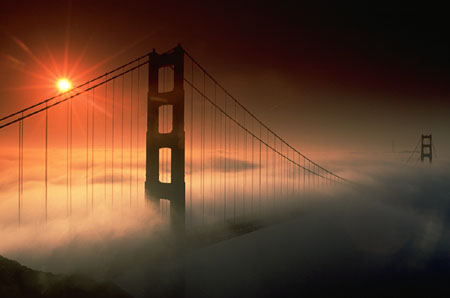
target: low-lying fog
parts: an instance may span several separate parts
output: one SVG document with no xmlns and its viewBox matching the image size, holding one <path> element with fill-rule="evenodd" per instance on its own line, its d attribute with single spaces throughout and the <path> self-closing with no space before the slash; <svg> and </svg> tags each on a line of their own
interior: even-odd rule
<svg viewBox="0 0 450 298">
<path fill-rule="evenodd" d="M 386 294 L 436 294 L 438 290 L 447 288 L 445 280 L 450 279 L 450 163 L 442 160 L 431 164 L 406 165 L 400 162 L 376 157 L 360 157 L 348 160 L 338 159 L 325 161 L 329 168 L 337 169 L 343 176 L 355 181 L 355 185 L 332 192 L 297 198 L 304 207 L 296 218 L 238 237 L 188 252 L 186 264 L 186 289 L 189 297 L 296 297 L 300 295 L 311 296 L 378 296 Z M 136 297 L 148 297 L 161 282 L 157 276 L 169 276 L 175 259 L 165 252 L 170 251 L 173 242 L 164 223 L 152 208 L 144 206 L 117 210 L 99 208 L 87 216 L 51 219 L 47 224 L 22 224 L 19 229 L 15 224 L 4 227 L 1 232 L 0 254 L 35 269 L 57 273 L 83 273 L 98 279 L 113 281 Z"/>
</svg>

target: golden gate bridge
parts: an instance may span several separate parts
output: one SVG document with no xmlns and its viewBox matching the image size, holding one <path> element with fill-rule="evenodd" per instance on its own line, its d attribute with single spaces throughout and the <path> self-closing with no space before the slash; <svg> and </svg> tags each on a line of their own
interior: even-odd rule
<svg viewBox="0 0 450 298">
<path fill-rule="evenodd" d="M 13 224 L 36 220 L 46 221 L 62 214 L 66 216 L 93 211 L 100 204 L 115 208 L 133 207 L 138 208 L 155 204 L 163 216 L 170 218 L 171 226 L 180 233 L 191 233 L 208 227 L 241 224 L 301 209 L 302 199 L 320 192 L 334 191 L 339 185 L 346 185 L 349 181 L 313 161 L 292 146 L 252 113 L 233 96 L 179 45 L 172 50 L 159 54 L 155 50 L 65 92 L 44 100 L 0 119 L 0 137 L 5 158 L 0 195 L 1 224 Z"/>
</svg>

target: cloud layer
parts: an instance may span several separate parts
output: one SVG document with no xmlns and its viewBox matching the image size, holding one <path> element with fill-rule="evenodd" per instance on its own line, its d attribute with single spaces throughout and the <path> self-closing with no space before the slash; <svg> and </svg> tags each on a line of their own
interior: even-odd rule
<svg viewBox="0 0 450 298">
<path fill-rule="evenodd" d="M 448 252 L 450 245 L 450 185 L 450 165 L 446 163 L 410 167 L 391 161 L 372 160 L 361 158 L 346 163 L 341 160 L 330 161 L 330 167 L 344 168 L 357 183 L 351 187 L 295 199 L 302 208 L 296 219 L 279 224 L 236 238 L 189 252 L 186 270 L 186 287 L 190 297 L 293 297 L 303 293 L 312 296 L 342 295 L 347 296 L 379 296 L 385 293 L 402 293 L 407 290 L 423 294 L 446 286 L 442 279 L 450 277 L 450 256 Z M 2 230 L 1 254 L 36 269 L 60 273 L 83 273 L 99 279 L 113 281 L 137 297 L 152 295 L 171 282 L 169 278 L 180 263 L 172 254 L 177 248 L 177 243 L 167 230 L 164 220 L 151 207 L 96 209 L 91 214 L 70 219 L 56 218 L 45 225 L 28 224 L 19 228 L 11 227 Z"/>
</svg>

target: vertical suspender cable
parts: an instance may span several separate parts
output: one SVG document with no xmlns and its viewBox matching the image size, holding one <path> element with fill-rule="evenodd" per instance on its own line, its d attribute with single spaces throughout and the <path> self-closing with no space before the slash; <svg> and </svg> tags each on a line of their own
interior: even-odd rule
<svg viewBox="0 0 450 298">
<path fill-rule="evenodd" d="M 292 153 L 291 172 L 291 177 L 292 187 L 291 191 L 292 201 L 296 201 L 295 200 L 294 196 L 296 192 L 296 186 L 297 172 L 297 168 L 295 156 L 295 152 L 293 149 Z"/>
<path fill-rule="evenodd" d="M 217 110 L 215 106 L 211 108 L 213 108 L 213 112 L 214 118 L 212 122 L 213 123 L 214 137 L 214 146 L 214 150 L 211 150 L 212 173 L 212 177 L 213 197 L 213 216 L 215 220 L 216 206 L 216 171 L 217 173 L 216 166 L 216 160 L 215 155 L 217 151 L 216 149 L 217 135 L 217 124 L 216 122 L 217 118 L 216 116 Z M 217 86 L 214 82 L 214 105 L 216 105 L 216 90 Z"/>
<path fill-rule="evenodd" d="M 289 157 L 289 146 L 286 146 L 286 154 L 284 155 L 285 177 L 286 195 L 286 203 L 288 202 L 289 198 L 289 178 L 290 163 L 288 159 Z"/>
<path fill-rule="evenodd" d="M 18 187 L 18 223 L 20 227 L 21 221 L 21 215 L 22 199 L 22 195 L 23 175 L 22 177 L 23 169 L 23 150 L 22 152 L 23 144 L 23 120 L 20 120 L 19 123 L 19 163 L 18 176 L 19 180 Z M 23 117 L 23 112 L 22 114 L 22 119 Z"/>
<path fill-rule="evenodd" d="M 320 189 L 323 181 L 322 178 L 323 174 L 321 169 L 322 168 L 318 167 L 318 189 Z"/>
<path fill-rule="evenodd" d="M 46 223 L 48 220 L 48 105 L 46 101 L 45 120 L 45 217 Z"/>
<path fill-rule="evenodd" d="M 306 161 L 304 157 L 303 158 L 303 195 L 307 194 L 306 193 Z"/>
<path fill-rule="evenodd" d="M 122 77 L 122 87 L 121 106 L 121 112 L 122 110 L 121 117 L 121 206 L 123 203 L 123 175 L 124 155 L 124 107 L 124 90 L 125 86 L 124 79 L 124 74 Z"/>
<path fill-rule="evenodd" d="M 235 139 L 234 144 L 235 148 L 234 163 L 234 192 L 233 219 L 235 222 L 236 214 L 236 194 L 237 176 L 237 172 L 238 174 L 237 167 L 237 130 L 238 128 L 236 124 L 234 124 L 234 133 Z M 236 102 L 234 102 L 234 120 L 237 121 L 236 106 Z"/>
<path fill-rule="evenodd" d="M 223 149 L 222 142 L 223 144 L 222 131 L 222 113 L 219 113 L 219 120 L 220 118 L 219 125 L 219 139 L 220 143 L 219 145 L 221 153 L 224 157 L 223 158 L 223 163 L 222 161 L 222 157 L 221 155 L 220 162 L 220 167 L 222 170 L 222 166 L 225 167 L 225 159 L 226 153 Z M 223 220 L 225 223 L 225 181 L 226 175 L 225 171 L 222 171 L 223 175 L 220 175 L 220 177 L 221 185 L 223 181 L 223 191 L 222 196 L 223 200 L 222 208 L 223 206 L 223 213 L 224 217 Z"/>
<path fill-rule="evenodd" d="M 308 160 L 307 175 L 307 183 L 306 187 L 308 196 L 310 195 L 310 173 L 311 175 L 310 168 L 310 162 L 308 158 L 307 162 Z"/>
<path fill-rule="evenodd" d="M 318 167 L 318 189 L 322 188 L 321 187 L 322 181 L 322 171 L 320 167 Z"/>
<path fill-rule="evenodd" d="M 282 140 L 281 142 L 281 150 L 280 159 L 281 177 L 282 177 L 281 184 L 281 198 L 284 199 L 285 199 L 286 195 L 286 191 L 284 186 L 285 182 L 285 157 L 283 151 L 283 146 L 284 142 Z"/>
<path fill-rule="evenodd" d="M 290 191 L 289 187 L 290 175 L 290 161 L 288 160 L 289 156 L 289 146 L 287 146 L 286 150 L 286 154 L 284 159 L 285 161 L 285 174 L 286 192 L 286 202 L 290 201 L 289 200 Z"/>
<path fill-rule="evenodd" d="M 284 185 L 285 181 L 285 166 L 284 161 L 285 163 L 283 152 L 283 141 L 280 141 L 281 147 L 280 159 L 281 181 L 280 185 L 281 189 L 280 190 L 281 194 L 280 197 L 281 199 L 285 199 L 285 189 Z M 279 201 L 282 203 L 283 203 L 283 201 Z"/>
<path fill-rule="evenodd" d="M 18 224 L 20 227 L 21 217 L 21 207 L 20 209 L 21 203 L 21 140 L 21 135 L 22 119 L 21 121 L 20 119 L 18 129 L 19 127 L 18 142 Z"/>
<path fill-rule="evenodd" d="M 210 103 L 209 105 L 210 109 L 209 108 L 210 114 L 210 122 L 209 126 L 210 130 L 210 154 L 209 152 L 210 158 L 210 208 L 213 209 L 213 213 L 214 213 L 215 203 L 214 191 L 213 180 L 214 171 L 213 162 L 213 154 L 214 156 L 213 147 L 213 142 L 214 144 L 213 137 L 213 126 L 214 128 L 213 110 L 215 110 L 214 105 L 213 107 Z"/>
<path fill-rule="evenodd" d="M 296 189 L 295 193 L 297 198 L 299 196 L 300 184 L 299 185 L 300 179 L 300 174 L 301 168 L 300 164 L 301 160 L 300 161 L 300 156 L 297 152 L 297 157 L 298 163 L 295 180 L 296 180 Z"/>
<path fill-rule="evenodd" d="M 285 189 L 286 203 L 288 202 L 289 196 L 289 163 L 288 159 L 289 153 L 289 145 L 288 147 L 286 143 L 286 153 L 283 157 L 284 163 L 285 181 Z"/>
<path fill-rule="evenodd" d="M 293 159 L 292 159 L 294 163 L 293 162 L 292 173 L 292 182 L 293 187 L 292 189 L 293 199 L 295 202 L 295 196 L 297 195 L 298 185 L 298 170 L 299 168 L 297 164 L 298 164 L 296 157 L 297 155 L 295 151 L 293 151 Z"/>
<path fill-rule="evenodd" d="M 292 198 L 295 202 L 295 196 L 297 193 L 297 178 L 298 168 L 296 160 L 296 153 L 293 149 L 292 152 L 292 161 L 293 159 L 292 168 Z"/>
<path fill-rule="evenodd" d="M 280 151 L 280 169 L 281 173 L 280 174 L 281 178 L 280 189 L 280 203 L 283 196 L 283 192 L 284 174 L 284 167 L 283 148 L 283 141 L 280 141 L 281 148 Z"/>
<path fill-rule="evenodd" d="M 246 187 L 247 173 L 245 173 L 243 179 L 243 214 L 245 217 L 246 207 L 245 209 L 246 198 L 246 194 L 247 190 Z M 244 150 L 245 157 L 244 159 L 246 164 L 247 162 L 247 131 L 244 131 Z M 243 126 L 246 127 L 246 112 L 244 109 L 244 122 Z"/>
<path fill-rule="evenodd" d="M 297 192 L 297 178 L 298 166 L 296 165 L 296 161 L 295 156 L 296 158 L 296 153 L 293 149 L 292 158 L 292 159 L 294 163 L 292 165 L 292 190 L 293 200 L 295 200 L 295 196 Z"/>
<path fill-rule="evenodd" d="M 251 188 L 251 213 L 253 216 L 254 212 L 254 173 L 254 134 L 253 136 L 254 130 L 254 120 L 252 117 L 252 134 L 251 138 L 252 144 L 252 170 L 251 181 L 252 179 Z"/>
<path fill-rule="evenodd" d="M 314 181 L 314 190 L 317 190 L 320 184 L 319 185 L 320 181 L 320 170 L 317 166 L 317 165 L 314 164 L 314 170 L 315 174 Z"/>
<path fill-rule="evenodd" d="M 169 181 L 169 154 L 170 154 L 168 150 L 165 150 L 164 155 L 164 169 L 165 177 L 166 175 L 165 181 Z M 169 130 L 169 106 L 166 106 L 164 110 L 164 129 L 167 133 Z M 167 84 L 169 83 L 167 79 L 169 69 L 167 67 L 165 68 L 164 69 L 164 78 L 163 82 L 164 86 L 164 90 L 168 90 Z M 163 207 L 167 207 L 167 203 L 166 205 Z"/>
<path fill-rule="evenodd" d="M 23 210 L 23 201 L 24 197 L 23 194 L 24 176 L 24 121 L 22 121 L 21 132 L 21 137 L 22 141 L 21 142 L 21 199 L 22 197 L 21 203 L 20 209 Z"/>
<path fill-rule="evenodd" d="M 193 197 L 192 199 L 193 191 L 193 159 L 193 136 L 194 132 L 193 121 L 193 108 L 194 94 L 194 90 L 191 86 L 191 92 L 190 113 L 190 190 L 189 188 L 190 194 L 190 198 L 189 213 L 190 225 L 192 229 L 192 213 Z M 193 87 L 194 82 L 194 64 L 192 60 L 191 67 L 192 81 L 192 85 Z"/>
<path fill-rule="evenodd" d="M 129 155 L 130 160 L 129 171 L 129 175 L 130 187 L 129 185 L 130 191 L 130 208 L 132 204 L 132 165 L 133 141 L 133 72 L 131 72 L 130 81 L 130 132 L 130 146 L 129 151 L 130 157 Z"/>
<path fill-rule="evenodd" d="M 201 105 L 201 183 L 202 205 L 202 224 L 204 224 L 204 215 L 205 203 L 204 182 L 205 184 L 204 177 L 204 171 L 205 139 L 205 100 L 204 95 L 201 95 L 201 100 L 202 98 Z M 205 94 L 205 75 L 203 72 L 203 94 Z"/>
<path fill-rule="evenodd" d="M 280 160 L 280 175 L 281 179 L 280 188 L 280 203 L 282 203 L 282 199 L 284 199 L 284 178 L 285 178 L 284 175 L 285 174 L 284 169 L 284 163 L 283 146 L 283 142 L 284 141 L 280 140 L 280 145 L 281 147 L 279 156 Z"/>
<path fill-rule="evenodd" d="M 278 167 L 278 162 L 277 157 L 278 155 L 276 151 L 277 151 L 277 145 L 276 143 L 277 139 L 275 134 L 273 134 L 274 138 L 274 148 L 273 152 L 274 162 L 274 208 L 276 204 L 279 197 L 278 196 L 278 188 L 279 182 L 278 184 L 279 179 L 278 170 L 277 165 Z"/>
<path fill-rule="evenodd" d="M 288 145 L 286 152 L 286 159 L 285 157 L 286 165 L 286 192 L 287 200 L 285 201 L 288 201 L 291 194 L 292 189 L 289 189 L 291 178 L 291 163 L 289 160 L 289 147 Z"/>
<path fill-rule="evenodd" d="M 287 169 L 288 167 L 287 160 L 286 156 L 287 158 L 289 148 L 286 143 L 286 154 L 282 152 L 282 158 L 283 164 L 282 162 L 283 168 L 283 177 L 284 195 L 285 203 L 287 202 L 288 196 L 288 178 L 287 173 L 288 173 Z"/>
<path fill-rule="evenodd" d="M 137 123 L 136 128 L 136 199 L 136 208 L 139 201 L 139 147 L 140 143 L 139 145 L 140 120 L 140 68 L 138 68 L 137 71 L 137 104 L 136 119 Z M 138 66 L 140 63 L 140 59 L 138 59 Z"/>
<path fill-rule="evenodd" d="M 94 149 L 94 137 L 95 111 L 95 89 L 96 88 L 92 89 L 92 111 L 91 130 L 92 128 L 91 136 L 92 140 L 91 141 L 91 168 L 91 209 L 93 212 L 94 202 L 94 156 L 95 158 Z"/>
<path fill-rule="evenodd" d="M 238 203 L 242 204 L 243 202 L 243 194 L 242 192 L 242 197 L 240 197 L 240 203 L 239 200 L 239 194 L 242 187 L 242 176 L 243 178 L 244 174 L 242 171 L 244 167 L 242 163 L 241 150 L 242 143 L 241 140 L 241 136 L 242 132 L 241 127 L 237 126 L 237 159 L 238 163 L 237 180 L 238 181 L 237 186 Z M 244 215 L 241 211 L 241 218 Z M 237 117 L 236 120 L 238 120 Z"/>
<path fill-rule="evenodd" d="M 66 106 L 66 211 L 67 217 L 69 214 L 69 129 L 70 131 L 69 126 L 70 119 L 69 121 L 70 113 L 70 101 L 67 101 Z"/>
<path fill-rule="evenodd" d="M 276 180 L 277 176 L 276 171 L 276 152 L 275 154 L 276 146 L 276 137 L 277 136 L 273 135 L 274 143 L 274 148 L 272 153 L 273 165 L 272 174 L 273 192 L 273 210 L 275 209 L 276 191 Z"/>
<path fill-rule="evenodd" d="M 21 203 L 20 209 L 23 210 L 23 201 L 24 197 L 23 193 L 24 179 L 24 121 L 22 121 L 21 132 L 21 140 L 22 138 L 21 145 L 21 197 L 22 199 L 20 203 Z"/>
<path fill-rule="evenodd" d="M 319 171 L 318 167 L 314 164 L 314 171 L 315 175 L 314 180 L 314 190 L 317 190 L 318 188 L 320 176 L 319 175 Z"/>
<path fill-rule="evenodd" d="M 300 196 L 301 187 L 300 183 L 301 185 L 301 158 L 300 154 L 296 154 L 298 155 L 298 165 L 299 163 L 298 172 L 297 191 L 297 195 Z"/>
<path fill-rule="evenodd" d="M 312 177 L 311 168 L 311 162 L 312 161 L 308 160 L 308 192 L 311 193 L 311 175 Z"/>
<path fill-rule="evenodd" d="M 259 142 L 259 212 L 261 216 L 262 197 L 262 192 L 261 194 L 262 187 L 261 182 L 262 182 L 261 178 L 262 174 L 262 165 L 261 150 L 261 146 L 262 142 L 260 141 Z M 260 130 L 259 132 L 259 136 L 260 140 L 262 140 L 262 138 L 261 125 L 259 125 Z"/>
<path fill-rule="evenodd" d="M 279 198 L 278 209 L 280 209 L 282 204 L 283 190 L 282 184 L 283 182 L 283 162 L 282 155 L 283 143 L 281 139 L 280 142 L 280 153 L 278 153 L 279 165 L 278 171 L 279 173 Z"/>
<path fill-rule="evenodd" d="M 294 199 L 295 189 L 295 181 L 297 177 L 296 176 L 297 171 L 295 171 L 295 166 L 296 168 L 295 161 L 295 153 L 293 149 L 292 151 L 292 155 L 291 170 L 290 174 L 291 174 L 292 187 L 291 192 L 291 196 L 292 200 Z"/>
<path fill-rule="evenodd" d="M 107 80 L 107 75 L 105 75 L 105 89 L 104 108 L 104 203 L 106 204 L 106 195 L 107 187 L 106 189 L 107 180 L 106 176 L 107 170 L 107 91 L 108 87 Z"/>
<path fill-rule="evenodd" d="M 291 191 L 291 200 L 295 199 L 294 198 L 295 188 L 295 172 L 296 174 L 295 167 L 295 153 L 292 149 L 292 162 L 290 162 L 290 170 L 289 175 L 290 173 L 290 180 L 292 184 Z"/>
<path fill-rule="evenodd" d="M 286 202 L 288 202 L 290 198 L 290 182 L 289 184 L 291 177 L 291 163 L 289 160 L 289 146 L 287 146 L 287 149 L 285 159 L 286 169 L 285 167 L 286 175 L 286 194 L 287 198 Z"/>
<path fill-rule="evenodd" d="M 313 168 L 312 183 L 312 188 L 314 192 L 316 189 L 316 169 L 315 164 L 313 164 Z"/>
<path fill-rule="evenodd" d="M 115 144 L 114 140 L 115 128 L 115 121 L 114 123 L 115 115 L 115 78 L 112 82 L 112 115 L 111 119 L 112 123 L 111 128 L 111 176 L 111 206 L 113 209 L 114 205 L 114 176 L 115 172 L 114 159 L 114 150 Z"/>
<path fill-rule="evenodd" d="M 224 164 L 225 168 L 224 177 L 224 222 L 226 219 L 226 210 L 227 206 L 226 205 L 227 185 L 227 171 L 228 173 L 227 164 L 227 121 L 227 117 L 224 117 L 224 147 L 225 153 Z M 225 113 L 227 113 L 227 98 L 225 94 Z"/>
<path fill-rule="evenodd" d="M 266 160 L 265 164 L 266 172 L 266 209 L 268 208 L 269 196 L 269 146 L 268 148 L 269 142 L 269 132 L 266 128 L 266 137 L 267 141 L 266 150 Z"/>
<path fill-rule="evenodd" d="M 86 154 L 85 173 L 86 183 L 85 190 L 86 194 L 84 195 L 86 196 L 85 201 L 86 199 L 85 206 L 87 212 L 88 204 L 88 186 L 89 174 L 88 167 L 89 153 L 88 155 L 89 149 L 88 151 L 89 143 L 89 105 L 88 101 L 89 99 L 88 95 L 85 96 L 86 100 Z"/>
<path fill-rule="evenodd" d="M 73 151 L 73 106 L 72 95 L 69 100 L 70 105 L 70 158 L 69 163 L 70 161 L 69 174 L 69 193 L 70 197 L 69 202 L 69 214 L 72 215 L 72 175 Z"/>
<path fill-rule="evenodd" d="M 283 155 L 284 175 L 285 189 L 285 200 L 287 204 L 289 197 L 289 163 L 288 159 L 289 151 L 289 147 L 286 143 L 286 153 L 287 154 Z"/>
<path fill-rule="evenodd" d="M 278 149 L 275 147 L 277 152 L 275 152 L 276 160 L 276 171 L 277 179 L 276 183 L 277 187 L 276 186 L 277 194 L 277 207 L 279 211 L 281 205 L 282 191 L 282 175 L 281 158 L 282 140 L 280 140 L 280 149 Z M 278 141 L 278 137 L 276 137 L 276 141 Z"/>
</svg>

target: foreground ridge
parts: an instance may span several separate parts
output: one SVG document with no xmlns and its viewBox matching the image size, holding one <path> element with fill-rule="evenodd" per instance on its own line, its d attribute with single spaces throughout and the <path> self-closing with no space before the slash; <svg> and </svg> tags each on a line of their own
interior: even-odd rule
<svg viewBox="0 0 450 298">
<path fill-rule="evenodd" d="M 132 297 L 113 283 L 99 282 L 82 275 L 63 275 L 55 274 L 33 270 L 22 265 L 15 261 L 10 260 L 0 256 L 0 297 L 93 297 L 102 297 L 127 298 Z"/>
</svg>

